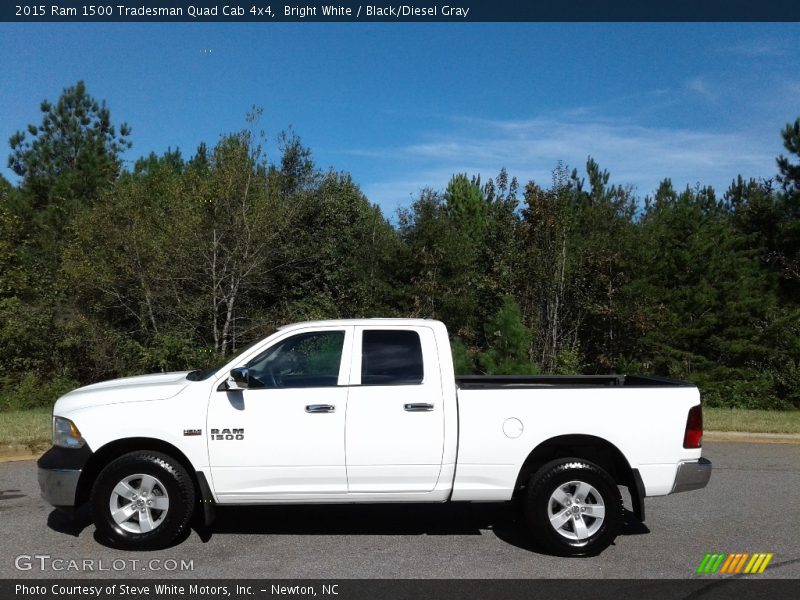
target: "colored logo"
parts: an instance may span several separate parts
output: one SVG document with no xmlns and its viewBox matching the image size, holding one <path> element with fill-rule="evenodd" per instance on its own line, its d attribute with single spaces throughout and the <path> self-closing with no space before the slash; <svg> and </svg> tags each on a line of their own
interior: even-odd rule
<svg viewBox="0 0 800 600">
<path fill-rule="evenodd" d="M 769 563 L 773 557 L 773 553 L 748 553 L 707 553 L 697 568 L 695 573 L 702 574 L 758 574 L 763 573 Z"/>
</svg>

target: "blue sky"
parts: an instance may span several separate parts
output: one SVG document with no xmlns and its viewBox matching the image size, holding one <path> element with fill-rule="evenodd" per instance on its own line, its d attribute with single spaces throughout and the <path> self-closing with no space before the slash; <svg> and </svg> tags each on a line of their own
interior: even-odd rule
<svg viewBox="0 0 800 600">
<path fill-rule="evenodd" d="M 14 131 L 39 121 L 38 104 L 44 98 L 56 100 L 63 88 L 83 78 L 94 97 L 107 100 L 114 120 L 132 125 L 134 146 L 127 159 L 177 146 L 189 156 L 201 141 L 213 144 L 221 134 L 244 128 L 244 116 L 253 103 L 264 107 L 263 125 L 272 141 L 281 129 L 292 126 L 312 152 L 319 167 L 349 171 L 370 199 L 391 216 L 398 206 L 408 205 L 422 187 L 443 188 L 455 171 L 492 177 L 504 166 L 523 183 L 531 178 L 546 187 L 557 160 L 581 168 L 589 154 L 611 173 L 611 182 L 634 185 L 640 198 L 653 191 L 662 177 L 671 177 L 678 187 L 703 183 L 724 190 L 735 176 L 770 177 L 775 174 L 775 156 L 782 151 L 779 129 L 800 115 L 800 24 L 315 24 L 4 24 L 0 24 L 0 138 L 4 144 L 2 174 L 14 180 L 5 164 L 8 138 Z"/>
</svg>

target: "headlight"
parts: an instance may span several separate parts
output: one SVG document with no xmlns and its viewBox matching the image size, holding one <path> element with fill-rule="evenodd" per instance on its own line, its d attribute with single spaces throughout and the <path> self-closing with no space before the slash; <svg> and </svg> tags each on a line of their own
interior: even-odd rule
<svg viewBox="0 0 800 600">
<path fill-rule="evenodd" d="M 74 449 L 83 447 L 86 444 L 79 430 L 71 420 L 61 417 L 53 416 L 53 428 L 52 441 L 53 445 L 65 448 L 70 448 Z"/>
</svg>

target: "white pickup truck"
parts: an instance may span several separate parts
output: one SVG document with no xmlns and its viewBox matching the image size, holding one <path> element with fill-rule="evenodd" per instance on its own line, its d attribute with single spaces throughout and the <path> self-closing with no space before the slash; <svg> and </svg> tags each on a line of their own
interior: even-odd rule
<svg viewBox="0 0 800 600">
<path fill-rule="evenodd" d="M 81 387 L 58 399 L 53 412 L 53 447 L 38 460 L 41 494 L 53 506 L 71 508 L 90 501 L 98 534 L 114 545 L 134 549 L 158 547 L 171 543 L 187 526 L 195 509 L 209 523 L 215 505 L 295 503 L 472 502 L 521 500 L 531 532 L 548 552 L 569 556 L 597 554 L 617 536 L 624 514 L 619 486 L 629 487 L 633 511 L 644 520 L 644 498 L 705 487 L 710 477 L 711 463 L 701 457 L 702 417 L 699 393 L 695 386 L 656 378 L 629 376 L 455 376 L 447 330 L 441 322 L 417 319 L 365 319 L 297 323 L 284 327 L 216 369 L 125 378 Z"/>
</svg>

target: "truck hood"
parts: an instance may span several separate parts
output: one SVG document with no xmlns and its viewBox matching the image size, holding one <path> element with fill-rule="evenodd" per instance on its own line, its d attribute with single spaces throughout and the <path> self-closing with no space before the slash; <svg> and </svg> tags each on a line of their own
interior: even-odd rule
<svg viewBox="0 0 800 600">
<path fill-rule="evenodd" d="M 135 401 L 164 400 L 175 396 L 193 382 L 186 379 L 188 371 L 146 375 L 116 379 L 97 383 L 78 388 L 59 398 L 54 407 L 54 414 L 59 415 L 75 410 L 95 406 Z"/>
</svg>

